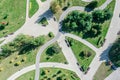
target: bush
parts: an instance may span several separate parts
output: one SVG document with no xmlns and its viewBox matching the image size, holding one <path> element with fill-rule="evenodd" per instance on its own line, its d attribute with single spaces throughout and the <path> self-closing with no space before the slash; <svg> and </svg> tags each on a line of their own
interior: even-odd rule
<svg viewBox="0 0 120 80">
<path fill-rule="evenodd" d="M 43 70 L 41 70 L 41 76 L 44 76 L 45 75 L 45 71 Z"/>
<path fill-rule="evenodd" d="M 117 39 L 115 43 L 113 45 L 110 51 L 109 52 L 109 56 L 110 60 L 114 63 L 115 66 L 120 67 L 120 38 L 118 39 Z"/>
<path fill-rule="evenodd" d="M 13 65 L 18 66 L 22 63 L 19 61 L 17 62 Z"/>
<path fill-rule="evenodd" d="M 39 46 L 44 44 L 45 42 L 45 36 L 39 36 L 35 38 L 34 38 L 30 36 L 21 34 L 22 35 L 18 35 L 13 41 L 14 42 L 10 42 L 2 46 L 1 45 L 2 53 L 1 55 L 7 57 L 5 56 L 9 56 L 12 52 L 13 53 L 17 51 L 19 51 L 19 54 L 22 54 L 32 50 Z"/>
<path fill-rule="evenodd" d="M 48 36 L 50 37 L 54 37 L 54 34 L 51 32 L 49 32 Z"/>
<path fill-rule="evenodd" d="M 79 56 L 83 58 L 85 57 L 85 54 L 83 50 L 82 52 L 80 52 Z"/>
<path fill-rule="evenodd" d="M 91 52 L 87 52 L 86 58 L 87 57 L 89 57 L 93 54 Z"/>
<path fill-rule="evenodd" d="M 51 47 L 47 49 L 46 54 L 50 56 L 53 56 L 55 54 L 60 53 L 61 49 L 58 45 L 55 45 L 51 46 Z"/>
<path fill-rule="evenodd" d="M 62 80 L 62 78 L 61 77 L 57 77 L 56 80 Z"/>
<path fill-rule="evenodd" d="M 20 61 L 22 62 L 26 61 L 27 58 L 25 57 Z"/>
<path fill-rule="evenodd" d="M 8 14 L 5 14 L 3 18 L 4 19 L 6 19 L 8 16 Z"/>
<path fill-rule="evenodd" d="M 1 66 L 0 68 L 0 72 L 4 70 Z"/>
<path fill-rule="evenodd" d="M 0 24 L 0 30 L 3 30 L 5 27 L 3 24 Z"/>
<path fill-rule="evenodd" d="M 89 3 L 86 7 L 87 8 L 93 9 L 97 7 L 98 5 L 98 1 L 93 1 Z"/>
<path fill-rule="evenodd" d="M 11 59 L 9 63 L 13 63 L 14 61 L 14 59 L 12 59 L 12 61 Z"/>
</svg>

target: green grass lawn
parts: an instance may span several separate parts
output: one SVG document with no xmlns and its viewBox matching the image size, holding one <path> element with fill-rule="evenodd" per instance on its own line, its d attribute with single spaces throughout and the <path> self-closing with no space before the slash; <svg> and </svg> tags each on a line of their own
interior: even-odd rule
<svg viewBox="0 0 120 80">
<path fill-rule="evenodd" d="M 43 17 L 39 22 L 39 24 L 46 25 L 44 26 L 48 25 L 48 22 L 46 17 Z"/>
<path fill-rule="evenodd" d="M 56 68 L 42 68 L 41 71 L 40 80 L 80 80 L 76 74 L 74 72 L 67 70 Z M 34 80 L 35 75 L 35 71 L 30 71 L 32 72 L 29 72 L 23 75 L 16 79 L 17 80 Z M 56 79 L 59 77 L 61 77 L 61 79 Z M 41 73 L 45 72 L 44 73 L 44 74 Z M 49 78 L 51 79 L 48 79 Z"/>
<path fill-rule="evenodd" d="M 37 2 L 35 1 L 37 0 L 30 0 L 29 9 L 29 17 L 32 17 L 36 12 L 39 8 L 39 6 Z"/>
<path fill-rule="evenodd" d="M 55 54 L 51 56 L 47 55 L 46 50 L 47 52 L 47 49 L 54 45 L 60 46 L 56 43 L 58 42 L 55 42 L 55 43 L 49 46 L 41 55 L 41 60 L 39 61 L 44 62 L 56 62 L 63 63 L 67 63 L 67 62 L 64 55 L 63 54 L 61 50 L 60 53 Z M 48 58 L 50 59 L 47 59 Z"/>
<path fill-rule="evenodd" d="M 7 80 L 7 78 L 16 72 L 25 67 L 29 66 L 33 64 L 35 64 L 36 56 L 37 53 L 40 47 L 40 46 L 35 49 L 31 50 L 30 51 L 20 55 L 18 55 L 17 51 L 16 53 L 12 53 L 11 55 L 6 58 L 0 59 L 0 67 L 4 68 L 2 69 L 4 70 L 0 72 L 0 80 Z M 18 66 L 14 66 L 15 63 L 22 60 L 25 56 L 26 60 L 25 62 L 20 62 L 22 63 Z M 47 42 L 49 40 L 51 39 L 51 38 L 47 36 L 45 37 Z M 10 63 L 11 59 L 13 61 L 14 62 Z"/>
<path fill-rule="evenodd" d="M 78 62 L 81 66 L 84 66 L 85 71 L 89 66 L 95 55 L 95 52 L 87 46 L 80 42 L 71 38 L 67 37 L 68 41 L 73 44 L 71 47 L 74 53 L 76 58 L 77 58 Z M 89 57 L 84 57 L 84 58 L 80 56 L 80 53 L 83 51 L 87 51 L 91 53 L 91 56 Z"/>
<path fill-rule="evenodd" d="M 97 45 L 99 37 L 101 37 L 105 38 L 106 35 L 111 22 L 111 20 L 107 20 L 109 21 L 105 21 L 102 25 L 101 23 L 102 27 L 102 32 L 98 37 L 94 38 L 88 38 L 87 40 L 95 46 L 97 47 L 101 47 Z M 113 12 L 114 11 L 115 1 L 116 0 L 113 0 L 107 7 L 106 9 L 111 9 L 109 10 Z"/>
<path fill-rule="evenodd" d="M 2 37 L 16 31 L 17 30 L 23 25 L 25 21 L 26 11 L 26 0 L 20 0 L 22 1 L 16 0 L 0 0 L 0 23 L 3 22 L 7 22 L 8 24 L 9 25 L 5 26 L 5 29 L 1 30 L 0 31 L 0 37 Z M 4 20 L 4 18 L 7 14 L 7 16 Z"/>
<path fill-rule="evenodd" d="M 42 0 L 40 1 L 45 2 L 47 0 Z"/>
<path fill-rule="evenodd" d="M 112 73 L 112 71 L 110 67 L 111 66 L 106 65 L 105 61 L 104 63 L 101 64 L 101 65 L 94 76 L 94 80 L 104 80 L 108 75 Z"/>
<path fill-rule="evenodd" d="M 69 7 L 76 6 L 80 6 L 84 7 L 89 4 L 89 2 L 85 2 L 81 0 L 56 0 L 61 7 L 62 9 L 68 6 L 69 3 Z M 98 2 L 98 6 L 97 7 L 101 6 L 106 0 L 97 0 Z M 56 17 L 58 21 L 59 19 L 59 18 L 62 13 L 63 12 L 56 12 L 58 13 L 54 14 Z"/>
<path fill-rule="evenodd" d="M 102 32 L 98 37 L 92 38 L 84 38 L 95 46 L 97 47 L 101 47 L 101 45 L 98 45 L 98 43 L 101 36 L 103 41 L 104 40 L 107 33 L 108 29 L 110 25 L 111 20 L 109 20 L 105 21 L 102 25 L 101 23 L 102 29 L 101 33 Z M 114 11 L 115 1 L 116 0 L 114 0 L 105 8 L 108 9 L 109 7 L 110 11 L 114 12 L 112 11 Z M 82 37 L 82 33 L 78 33 L 78 32 L 71 31 L 70 33 L 77 35 L 81 37 Z"/>
</svg>

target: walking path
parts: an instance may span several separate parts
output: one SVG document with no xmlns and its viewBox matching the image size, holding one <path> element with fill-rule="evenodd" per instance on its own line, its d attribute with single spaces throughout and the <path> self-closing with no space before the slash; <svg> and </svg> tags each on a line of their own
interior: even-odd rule
<svg viewBox="0 0 120 80">
<path fill-rule="evenodd" d="M 29 17 L 29 0 L 27 0 L 26 11 L 26 20 L 27 22 L 30 18 Z"/>
<path fill-rule="evenodd" d="M 78 76 L 82 79 L 83 77 L 83 73 L 79 70 L 79 66 L 77 64 L 77 60 L 71 48 L 67 46 L 66 42 L 65 41 L 65 36 L 63 35 L 62 34 L 58 40 L 58 43 L 61 48 L 64 55 L 67 60 L 69 65 L 74 71 L 75 72 L 76 72 Z"/>
<path fill-rule="evenodd" d="M 83 0 L 81 1 L 88 2 L 94 1 L 92 0 Z"/>
<path fill-rule="evenodd" d="M 93 80 L 93 77 L 100 65 L 104 60 L 108 59 L 107 55 L 109 50 L 110 49 L 112 45 L 111 45 L 115 40 L 117 37 L 116 33 L 120 30 L 119 26 L 120 24 L 116 21 L 120 21 L 119 14 L 120 13 L 118 9 L 120 9 L 119 2 L 120 4 L 120 0 L 117 0 L 114 13 L 110 26 L 109 30 L 106 37 L 106 41 L 104 45 L 99 49 L 98 49 L 88 42 L 76 36 L 71 34 L 65 33 L 65 35 L 63 36 L 59 31 L 58 33 L 58 28 L 54 29 L 56 30 L 55 34 L 58 34 L 55 37 L 55 38 L 48 42 L 40 48 L 40 49 L 36 57 L 36 64 L 31 66 L 24 69 L 22 69 L 22 72 L 18 74 L 18 73 L 13 74 L 8 80 L 12 80 L 15 79 L 15 75 L 18 76 L 22 75 L 22 74 L 26 73 L 27 70 L 30 71 L 34 69 L 36 69 L 36 71 L 35 80 L 39 80 L 39 67 L 43 66 L 41 65 L 40 64 L 43 64 L 41 63 L 39 64 L 40 60 L 40 56 L 44 50 L 45 49 L 51 44 L 58 40 L 59 44 L 62 48 L 62 52 L 63 51 L 65 56 L 69 63 L 68 65 L 64 65 L 64 66 L 59 63 L 58 64 L 56 63 L 52 63 L 46 64 L 48 63 L 43 63 L 44 64 L 44 67 L 48 67 L 53 66 L 51 67 L 56 66 L 59 68 L 63 67 L 62 68 L 71 70 L 75 72 L 76 72 L 76 73 L 81 79 L 82 80 Z M 77 60 L 76 60 L 72 51 L 71 48 L 67 47 L 66 43 L 65 42 L 64 36 L 66 36 L 68 36 L 73 38 L 83 43 L 92 49 L 96 52 L 96 56 L 95 57 L 90 65 L 90 69 L 88 73 L 86 75 L 82 75 L 84 74 L 79 70 L 79 68 L 76 64 Z M 27 26 L 29 26 L 34 25 L 32 24 L 36 25 L 36 22 L 42 17 L 44 16 L 42 14 L 46 13 L 46 10 L 47 12 L 50 6 L 50 2 L 53 0 L 47 0 L 47 1 L 43 3 L 42 4 L 40 0 L 37 0 L 37 1 L 39 4 L 40 7 L 41 4 L 42 8 L 42 9 L 39 8 L 39 9 L 31 19 L 26 22 L 27 24 L 25 24 L 27 28 Z M 59 23 L 60 22 L 65 18 L 68 13 L 74 10 L 77 10 L 84 11 L 85 8 L 84 7 L 80 7 L 77 6 L 69 8 L 67 10 L 63 12 L 63 13 L 60 17 Z M 100 8 L 96 8 L 99 9 L 103 9 L 113 0 L 107 0 Z M 9 39 L 11 40 L 14 38 L 11 39 L 11 37 L 6 40 L 8 40 L 8 41 L 4 41 L 5 43 L 9 42 Z M 56 23 L 55 23 L 57 27 L 58 25 L 60 29 L 61 27 L 61 25 Z M 53 19 L 50 20 L 50 25 L 52 25 Z M 70 53 L 70 55 L 68 55 L 66 54 Z M 30 24 L 28 25 L 28 23 L 32 23 Z M 14 36 L 15 38 L 15 35 Z M 58 65 L 60 66 L 57 66 Z"/>
<path fill-rule="evenodd" d="M 119 68 L 116 70 L 108 76 L 105 80 L 112 80 L 110 79 L 115 80 L 120 80 L 120 68 Z"/>
<path fill-rule="evenodd" d="M 117 33 L 120 29 L 119 25 L 120 27 L 120 22 L 117 21 L 120 21 L 119 15 L 120 11 L 117 9 L 120 9 L 119 2 L 120 4 L 120 0 L 116 0 L 116 6 L 115 4 L 114 14 L 112 19 L 111 22 L 108 32 L 106 36 L 106 40 L 103 46 L 103 47 L 100 48 L 100 52 L 98 52 L 98 54 L 95 58 L 95 60 L 93 60 L 90 66 L 91 68 L 87 75 L 86 76 L 86 80 L 93 80 L 93 77 L 100 65 L 101 65 L 102 61 L 109 59 L 108 58 L 108 53 L 112 45 L 117 38 Z M 115 75 L 120 75 L 118 74 L 117 74 Z"/>
<path fill-rule="evenodd" d="M 95 50 L 96 54 L 98 52 L 98 48 L 97 48 L 90 43 L 84 39 L 82 39 L 82 38 L 77 36 L 73 34 L 68 33 L 64 33 L 66 34 L 64 35 L 72 38 L 81 42 L 92 49 L 93 49 L 94 52 Z"/>
<path fill-rule="evenodd" d="M 69 70 L 74 71 L 72 68 L 65 64 L 59 63 L 57 63 L 53 62 L 55 63 L 49 62 L 44 62 L 46 63 L 41 63 L 39 64 L 39 68 L 49 67 L 54 68 L 60 68 Z M 33 70 L 35 70 L 36 66 L 35 68 L 35 65 L 31 65 L 31 66 L 26 67 L 20 70 L 13 75 L 8 78 L 7 80 L 14 80 L 21 76 L 22 75 Z"/>
</svg>

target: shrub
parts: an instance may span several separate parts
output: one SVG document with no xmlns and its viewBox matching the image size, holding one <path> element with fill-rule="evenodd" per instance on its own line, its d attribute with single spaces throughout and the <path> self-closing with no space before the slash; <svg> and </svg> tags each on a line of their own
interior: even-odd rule
<svg viewBox="0 0 120 80">
<path fill-rule="evenodd" d="M 44 76 L 45 75 L 45 71 L 43 70 L 41 70 L 41 76 Z"/>
<path fill-rule="evenodd" d="M 12 59 L 12 61 L 11 59 L 9 63 L 13 63 L 14 61 L 14 59 Z"/>
<path fill-rule="evenodd" d="M 3 30 L 5 27 L 3 24 L 0 24 L 0 30 Z"/>
<path fill-rule="evenodd" d="M 93 1 L 89 3 L 86 7 L 87 8 L 93 9 L 98 6 L 98 1 Z"/>
<path fill-rule="evenodd" d="M 87 52 L 87 55 L 85 56 L 89 57 L 93 54 L 91 52 Z"/>
<path fill-rule="evenodd" d="M 54 34 L 51 32 L 49 32 L 48 36 L 50 37 L 54 37 Z"/>
<path fill-rule="evenodd" d="M 27 58 L 25 57 L 20 61 L 22 62 L 26 61 Z"/>
<path fill-rule="evenodd" d="M 0 68 L 0 72 L 4 70 L 1 66 Z"/>
<path fill-rule="evenodd" d="M 17 62 L 13 65 L 18 66 L 22 63 L 19 61 Z"/>
<path fill-rule="evenodd" d="M 59 74 L 63 71 L 60 70 L 56 72 L 58 73 L 56 74 Z"/>
<path fill-rule="evenodd" d="M 4 19 L 6 19 L 8 16 L 8 14 L 5 14 L 3 18 Z"/>
<path fill-rule="evenodd" d="M 46 54 L 50 56 L 54 55 L 55 54 L 60 53 L 61 49 L 58 45 L 55 45 L 51 46 L 51 47 L 47 49 Z"/>
<path fill-rule="evenodd" d="M 15 58 L 16 59 L 20 58 L 19 57 L 18 54 Z"/>
<path fill-rule="evenodd" d="M 31 76 L 29 80 L 34 80 L 33 76 L 32 78 Z"/>
<path fill-rule="evenodd" d="M 56 80 L 62 80 L 62 78 L 61 77 L 57 77 Z"/>
<path fill-rule="evenodd" d="M 82 52 L 80 52 L 79 56 L 83 58 L 85 57 L 85 54 L 83 50 Z"/>
</svg>

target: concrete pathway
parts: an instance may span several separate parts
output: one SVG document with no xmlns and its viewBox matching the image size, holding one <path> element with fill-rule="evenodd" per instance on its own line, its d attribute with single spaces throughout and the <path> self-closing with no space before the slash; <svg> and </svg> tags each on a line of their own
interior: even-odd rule
<svg viewBox="0 0 120 80">
<path fill-rule="evenodd" d="M 26 11 L 26 20 L 27 22 L 30 18 L 29 17 L 29 2 L 30 4 L 29 0 L 27 0 Z"/>
<path fill-rule="evenodd" d="M 110 79 L 115 80 L 120 80 L 120 68 L 118 68 L 118 69 L 111 73 L 105 80 L 112 80 Z"/>
<path fill-rule="evenodd" d="M 88 2 L 92 2 L 94 0 L 83 0 L 81 1 Z"/>
<path fill-rule="evenodd" d="M 59 68 L 66 69 L 72 71 L 74 71 L 72 68 L 65 64 L 59 63 L 45 62 L 46 63 L 41 63 L 39 64 L 39 68 L 51 67 L 52 68 Z M 26 67 L 20 70 L 13 75 L 8 78 L 7 80 L 15 80 L 22 75 L 33 70 L 35 70 L 36 66 L 35 68 L 35 65 L 31 65 L 31 66 Z"/>
</svg>

